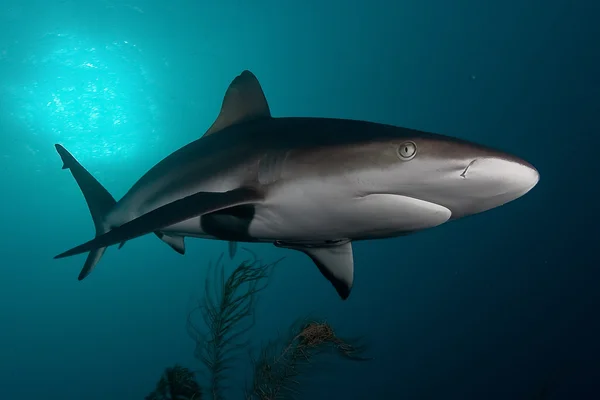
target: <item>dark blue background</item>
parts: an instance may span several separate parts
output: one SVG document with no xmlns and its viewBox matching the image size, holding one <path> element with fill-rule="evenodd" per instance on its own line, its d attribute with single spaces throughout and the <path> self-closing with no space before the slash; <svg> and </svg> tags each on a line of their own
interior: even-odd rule
<svg viewBox="0 0 600 400">
<path fill-rule="evenodd" d="M 53 255 L 91 238 L 94 230 L 83 198 L 52 148 L 55 141 L 64 144 L 118 198 L 151 166 L 172 151 L 202 135 L 217 115 L 227 84 L 244 69 L 251 69 L 261 81 L 274 116 L 324 116 L 371 120 L 452 135 L 494 146 L 527 159 L 539 169 L 542 181 L 522 199 L 498 209 L 409 237 L 355 245 L 356 277 L 353 295 L 343 303 L 305 256 L 263 245 L 250 247 L 267 261 L 285 255 L 259 305 L 256 346 L 282 331 L 297 318 L 311 312 L 332 322 L 342 335 L 366 335 L 375 359 L 367 364 L 333 364 L 315 374 L 304 387 L 309 399 L 531 399 L 546 386 L 549 399 L 600 399 L 598 232 L 598 116 L 600 112 L 600 3 L 593 1 L 442 1 L 280 1 L 103 1 L 99 2 L 3 0 L 0 13 L 0 399 L 138 400 L 151 391 L 163 368 L 176 362 L 197 368 L 184 327 L 191 297 L 202 295 L 206 265 L 227 248 L 225 243 L 188 239 L 188 254 L 182 258 L 152 236 L 131 241 L 121 251 L 111 248 L 93 274 L 81 283 L 76 279 L 84 257 L 53 261 Z M 249 369 L 242 364 L 233 378 L 243 384 Z"/>
</svg>

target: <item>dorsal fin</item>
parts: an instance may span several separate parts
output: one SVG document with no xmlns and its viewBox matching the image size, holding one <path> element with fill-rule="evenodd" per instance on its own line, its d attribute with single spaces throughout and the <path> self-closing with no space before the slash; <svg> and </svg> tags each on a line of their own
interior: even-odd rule
<svg viewBox="0 0 600 400">
<path fill-rule="evenodd" d="M 205 136 L 212 134 L 237 123 L 244 121 L 262 117 L 270 117 L 271 115 L 269 107 L 263 91 L 259 82 L 252 72 L 245 70 L 232 81 L 225 94 L 219 115 L 212 125 L 204 135 Z"/>
</svg>

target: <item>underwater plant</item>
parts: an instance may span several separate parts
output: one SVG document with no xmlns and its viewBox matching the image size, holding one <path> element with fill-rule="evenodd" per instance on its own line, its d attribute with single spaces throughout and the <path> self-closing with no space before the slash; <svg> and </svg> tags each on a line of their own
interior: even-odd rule
<svg viewBox="0 0 600 400">
<path fill-rule="evenodd" d="M 239 264 L 226 279 L 222 254 L 215 264 L 209 265 L 209 275 L 213 273 L 213 279 L 206 278 L 204 296 L 188 314 L 186 329 L 188 334 L 196 344 L 194 355 L 205 367 L 207 374 L 207 389 L 205 393 L 214 400 L 224 400 L 225 396 L 227 374 L 243 352 L 247 352 L 250 344 L 247 334 L 255 324 L 254 311 L 259 293 L 266 288 L 271 271 L 282 259 L 269 263 L 264 263 L 253 253 L 245 249 L 251 256 Z M 316 355 L 326 352 L 332 352 L 348 360 L 368 360 L 361 356 L 365 348 L 357 344 L 357 340 L 340 339 L 330 324 L 323 320 L 306 318 L 296 322 L 290 327 L 288 336 L 268 342 L 260 352 L 258 359 L 252 361 L 254 365 L 251 389 L 246 391 L 246 399 L 260 400 L 291 399 L 300 393 L 299 375 L 313 367 Z M 149 397 L 145 400 L 197 400 L 201 397 Z M 156 392 L 166 384 L 164 375 L 158 383 Z"/>
<path fill-rule="evenodd" d="M 366 348 L 350 341 L 339 338 L 331 325 L 325 321 L 315 320 L 308 320 L 291 325 L 289 337 L 280 344 L 273 342 L 264 347 L 258 360 L 254 361 L 254 378 L 251 392 L 246 394 L 247 399 L 269 400 L 278 399 L 291 399 L 300 393 L 298 376 L 304 372 L 306 367 L 311 366 L 316 356 L 324 352 L 331 351 L 346 359 L 360 361 L 369 360 L 361 356 Z"/>
<path fill-rule="evenodd" d="M 145 397 L 145 400 L 202 400 L 202 389 L 195 379 L 194 372 L 182 366 L 176 365 L 174 367 L 166 369 L 157 384 L 155 389 L 152 393 Z"/>
<path fill-rule="evenodd" d="M 214 281 L 206 278 L 204 299 L 189 313 L 186 326 L 188 333 L 196 343 L 194 356 L 202 362 L 209 372 L 209 386 L 208 390 L 214 400 L 224 399 L 223 394 L 224 387 L 223 383 L 226 378 L 225 372 L 229 369 L 239 352 L 247 348 L 249 344 L 248 339 L 244 337 L 254 325 L 255 321 L 253 312 L 257 299 L 256 295 L 266 288 L 269 274 L 273 267 L 279 263 L 281 259 L 273 263 L 263 263 L 259 261 L 255 254 L 250 252 L 252 257 L 241 262 L 226 280 L 222 254 L 214 265 L 209 266 L 209 271 L 213 269 Z M 194 314 L 199 311 L 205 328 L 194 323 Z"/>
</svg>

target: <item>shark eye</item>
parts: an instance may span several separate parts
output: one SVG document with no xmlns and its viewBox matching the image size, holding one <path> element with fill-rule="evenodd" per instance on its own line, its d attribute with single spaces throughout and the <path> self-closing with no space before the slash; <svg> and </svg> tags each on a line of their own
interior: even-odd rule
<svg viewBox="0 0 600 400">
<path fill-rule="evenodd" d="M 416 144 L 414 142 L 408 141 L 409 142 L 404 142 L 398 149 L 398 154 L 401 159 L 406 161 L 410 160 L 416 156 L 417 150 Z"/>
</svg>

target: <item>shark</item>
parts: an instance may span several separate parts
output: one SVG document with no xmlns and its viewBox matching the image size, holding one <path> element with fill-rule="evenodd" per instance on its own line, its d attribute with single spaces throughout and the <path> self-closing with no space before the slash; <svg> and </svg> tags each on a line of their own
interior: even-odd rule
<svg viewBox="0 0 600 400">
<path fill-rule="evenodd" d="M 60 143 L 55 146 L 65 168 L 70 170 L 86 201 L 95 227 L 94 238 L 54 257 L 61 258 L 88 253 L 78 280 L 86 278 L 100 260 L 107 248 L 152 233 L 180 254 L 185 254 L 185 237 L 228 241 L 230 257 L 235 255 L 237 243 L 269 243 L 306 254 L 344 300 L 348 298 L 354 284 L 353 242 L 403 236 L 435 227 L 448 222 L 496 208 L 524 196 L 538 183 L 540 175 L 534 166 L 517 156 L 476 143 L 449 136 L 375 122 L 339 118 L 289 117 L 273 117 L 261 85 L 253 72 L 245 70 L 232 80 L 227 89 L 217 119 L 202 136 L 172 153 L 148 170 L 118 202 Z"/>
</svg>

